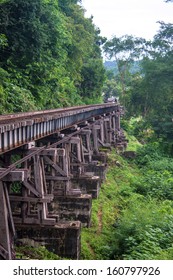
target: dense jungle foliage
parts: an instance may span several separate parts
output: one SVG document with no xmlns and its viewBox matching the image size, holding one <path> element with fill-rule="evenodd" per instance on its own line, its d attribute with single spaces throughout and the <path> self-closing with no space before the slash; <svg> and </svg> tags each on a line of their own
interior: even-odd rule
<svg viewBox="0 0 173 280">
<path fill-rule="evenodd" d="M 100 102 L 101 98 L 101 89 L 103 84 L 105 72 L 102 59 L 100 46 L 103 44 L 105 39 L 101 37 L 99 29 L 94 26 L 91 18 L 84 18 L 84 10 L 81 5 L 81 1 L 69 0 L 34 0 L 30 1 L 20 0 L 0 0 L 0 86 L 0 113 L 27 111 L 54 108 L 85 103 Z"/>
</svg>

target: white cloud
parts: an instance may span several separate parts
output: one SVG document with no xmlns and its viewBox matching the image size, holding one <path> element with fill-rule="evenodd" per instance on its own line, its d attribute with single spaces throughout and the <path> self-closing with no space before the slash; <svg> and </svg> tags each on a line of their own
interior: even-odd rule
<svg viewBox="0 0 173 280">
<path fill-rule="evenodd" d="M 160 20 L 167 22 L 171 22 L 173 13 L 173 4 L 169 3 L 166 4 L 163 0 L 83 0 L 83 7 L 87 10 L 86 15 L 88 17 L 92 15 L 94 16 L 94 21 L 95 25 L 99 27 L 102 35 L 109 38 L 113 35 L 121 36 L 127 34 L 145 38 L 150 39 L 155 35 L 159 28 L 159 24 L 155 23 Z"/>
</svg>

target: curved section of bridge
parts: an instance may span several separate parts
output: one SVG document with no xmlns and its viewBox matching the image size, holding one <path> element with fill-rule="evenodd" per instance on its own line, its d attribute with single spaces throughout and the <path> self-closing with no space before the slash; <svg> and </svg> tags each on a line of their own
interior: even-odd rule
<svg viewBox="0 0 173 280">
<path fill-rule="evenodd" d="M 25 113 L 4 115 L 0 115 L 0 230 L 0 259 L 15 259 L 14 244 L 16 233 L 18 242 L 22 240 L 31 240 L 37 244 L 43 244 L 50 250 L 62 256 L 76 259 L 80 259 L 80 230 L 81 226 L 90 226 L 92 199 L 98 197 L 100 188 L 105 176 L 106 164 L 106 150 L 109 150 L 112 146 L 123 149 L 126 145 L 126 141 L 120 126 L 120 118 L 123 113 L 123 108 L 117 103 L 92 105 Z"/>
</svg>

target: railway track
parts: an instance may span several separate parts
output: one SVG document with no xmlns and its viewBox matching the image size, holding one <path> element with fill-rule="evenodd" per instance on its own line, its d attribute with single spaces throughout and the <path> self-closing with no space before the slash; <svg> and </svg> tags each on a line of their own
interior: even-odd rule
<svg viewBox="0 0 173 280">
<path fill-rule="evenodd" d="M 16 113 L 10 114 L 6 114 L 0 115 L 0 125 L 2 125 L 16 122 L 28 120 L 28 119 L 33 120 L 47 120 L 47 117 L 53 118 L 56 117 L 61 117 L 65 115 L 77 113 L 75 112 L 85 112 L 91 110 L 95 108 L 99 109 L 100 108 L 108 108 L 113 106 L 114 105 L 116 104 L 112 103 L 107 103 L 105 104 L 97 104 L 91 105 L 75 106 L 71 107 L 54 109 L 48 110 L 35 111 L 29 112 Z"/>
<path fill-rule="evenodd" d="M 4 153 L 23 145 L 29 142 L 34 141 L 62 130 L 70 127 L 74 125 L 95 117 L 109 113 L 114 111 L 118 111 L 119 104 L 111 103 L 109 104 L 99 104 L 93 105 L 79 106 L 64 108 L 49 110 L 38 111 L 21 113 L 14 114 L 0 115 L 0 154 Z"/>
</svg>

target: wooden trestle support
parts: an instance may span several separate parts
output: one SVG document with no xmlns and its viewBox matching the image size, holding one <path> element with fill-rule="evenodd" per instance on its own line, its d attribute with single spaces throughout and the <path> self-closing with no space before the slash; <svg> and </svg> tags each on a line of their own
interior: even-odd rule
<svg viewBox="0 0 173 280">
<path fill-rule="evenodd" d="M 21 226 L 25 229 L 25 226 L 37 225 L 41 227 L 53 227 L 65 220 L 74 218 L 74 213 L 70 213 L 69 209 L 64 209 L 65 203 L 71 201 L 70 207 L 75 208 L 74 198 L 80 199 L 88 199 L 91 209 L 91 197 L 97 198 L 101 183 L 104 179 L 104 175 L 106 164 L 106 158 L 105 153 L 100 152 L 100 148 L 110 149 L 111 146 L 118 147 L 126 147 L 126 141 L 120 126 L 120 112 L 115 112 L 96 119 L 93 118 L 85 122 L 32 143 L 30 143 L 1 156 L 1 163 L 0 174 L 13 165 L 17 157 L 19 164 L 12 168 L 10 172 L 0 180 L 0 259 L 15 259 L 14 244 L 16 233 L 15 227 Z M 89 182 L 96 182 L 98 186 L 97 190 L 88 189 Z M 90 226 L 90 208 L 88 211 L 88 220 L 81 221 L 86 226 Z M 80 214 L 76 218 L 80 220 Z"/>
</svg>

